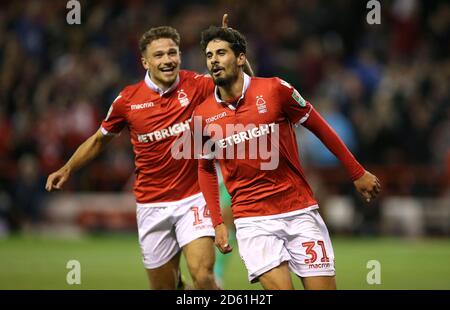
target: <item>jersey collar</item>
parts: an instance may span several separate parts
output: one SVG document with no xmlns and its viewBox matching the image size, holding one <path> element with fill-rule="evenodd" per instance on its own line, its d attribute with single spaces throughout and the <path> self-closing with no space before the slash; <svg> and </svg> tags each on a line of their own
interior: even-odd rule
<svg viewBox="0 0 450 310">
<path fill-rule="evenodd" d="M 160 96 L 164 96 L 162 95 L 169 93 L 175 89 L 178 85 L 180 81 L 180 77 L 178 73 L 176 80 L 175 81 L 168 89 L 164 90 L 162 89 L 154 83 L 151 79 L 149 72 L 147 71 L 146 75 L 145 76 L 145 82 L 148 87 L 152 90 L 160 94 Z"/>
<path fill-rule="evenodd" d="M 240 101 L 244 98 L 246 92 L 250 84 L 251 79 L 250 76 L 245 73 L 243 73 L 244 77 L 244 80 L 242 94 L 238 100 L 236 104 L 236 107 L 230 104 L 220 98 L 220 94 L 219 89 L 216 85 L 214 91 L 215 99 L 218 103 L 227 105 L 231 110 L 235 110 Z"/>
</svg>

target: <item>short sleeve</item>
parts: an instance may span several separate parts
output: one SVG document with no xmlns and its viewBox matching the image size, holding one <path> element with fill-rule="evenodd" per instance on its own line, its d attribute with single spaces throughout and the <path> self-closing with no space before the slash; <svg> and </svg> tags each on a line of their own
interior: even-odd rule
<svg viewBox="0 0 450 310">
<path fill-rule="evenodd" d="M 126 100 L 122 96 L 122 92 L 114 101 L 110 107 L 106 117 L 103 121 L 101 125 L 101 130 L 104 135 L 115 135 L 120 133 L 120 132 L 126 124 Z"/>
<path fill-rule="evenodd" d="M 302 97 L 298 91 L 291 85 L 285 81 L 281 79 L 277 78 L 277 86 L 278 99 L 282 107 L 282 110 L 290 121 L 292 123 L 297 125 L 301 124 L 307 120 L 312 109 L 312 105 Z"/>
</svg>

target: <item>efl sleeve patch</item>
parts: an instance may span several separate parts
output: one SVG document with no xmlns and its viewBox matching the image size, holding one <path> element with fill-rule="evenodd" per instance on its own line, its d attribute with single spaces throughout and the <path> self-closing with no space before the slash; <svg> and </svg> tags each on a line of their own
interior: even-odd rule
<svg viewBox="0 0 450 310">
<path fill-rule="evenodd" d="M 304 99 L 296 89 L 295 88 L 292 94 L 292 98 L 302 107 L 306 107 L 306 101 Z"/>
</svg>

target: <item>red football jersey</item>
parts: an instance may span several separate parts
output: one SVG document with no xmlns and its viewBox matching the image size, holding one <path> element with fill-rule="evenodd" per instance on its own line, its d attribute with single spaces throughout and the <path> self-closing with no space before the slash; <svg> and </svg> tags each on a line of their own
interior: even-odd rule
<svg viewBox="0 0 450 310">
<path fill-rule="evenodd" d="M 126 125 L 129 129 L 135 157 L 135 177 L 134 191 L 137 203 L 150 203 L 176 201 L 191 196 L 200 192 L 197 180 L 197 162 L 193 159 L 183 159 L 177 160 L 172 157 L 171 147 L 181 133 L 189 129 L 189 121 L 196 106 L 213 92 L 214 84 L 211 78 L 191 71 L 180 70 L 179 76 L 173 86 L 163 92 L 151 80 L 147 74 L 144 80 L 136 84 L 124 88 L 112 104 L 107 116 L 101 125 L 101 129 L 104 134 L 118 134 Z"/>
<path fill-rule="evenodd" d="M 199 122 L 200 115 L 202 132 L 206 136 L 201 153 L 205 158 L 212 157 L 219 161 L 225 184 L 232 197 L 232 210 L 235 218 L 274 215 L 300 210 L 309 207 L 316 207 L 317 203 L 300 164 L 295 133 L 293 125 L 306 121 L 312 108 L 311 104 L 303 99 L 296 89 L 279 78 L 260 78 L 244 75 L 243 93 L 235 105 L 220 101 L 216 91 L 205 100 L 194 112 L 194 131 Z"/>
</svg>

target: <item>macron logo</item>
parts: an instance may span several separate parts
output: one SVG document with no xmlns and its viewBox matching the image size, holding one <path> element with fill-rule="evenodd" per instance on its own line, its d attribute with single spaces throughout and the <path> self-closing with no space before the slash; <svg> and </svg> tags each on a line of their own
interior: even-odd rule
<svg viewBox="0 0 450 310">
<path fill-rule="evenodd" d="M 152 107 L 154 106 L 154 102 L 144 102 L 146 103 L 136 104 L 131 105 L 131 110 L 136 110 Z"/>
<path fill-rule="evenodd" d="M 216 115 L 208 118 L 206 119 L 206 123 L 208 123 L 208 124 L 212 122 L 222 118 L 226 116 L 227 116 L 226 112 L 222 112 L 222 113 Z"/>
</svg>

